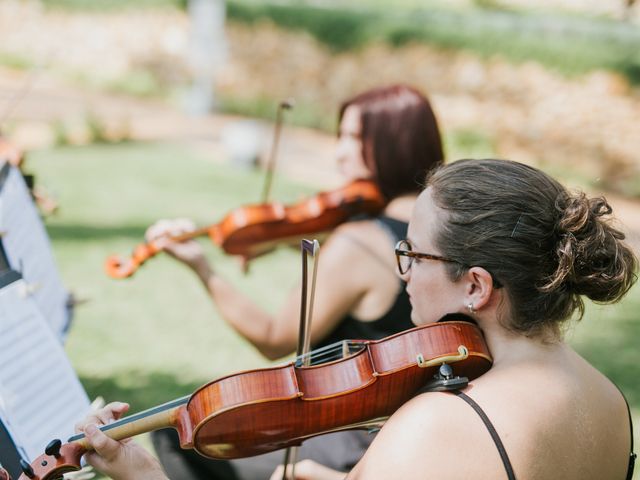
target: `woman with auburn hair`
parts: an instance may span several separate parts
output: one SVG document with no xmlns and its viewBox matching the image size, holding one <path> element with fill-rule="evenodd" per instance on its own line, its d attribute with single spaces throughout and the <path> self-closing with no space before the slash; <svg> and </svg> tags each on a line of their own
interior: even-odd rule
<svg viewBox="0 0 640 480">
<path fill-rule="evenodd" d="M 611 209 L 604 198 L 588 198 L 584 193 L 571 193 L 540 170 L 515 162 L 500 160 L 463 160 L 441 167 L 430 175 L 413 211 L 407 236 L 396 245 L 397 266 L 412 305 L 411 319 L 417 326 L 447 319 L 452 314 L 465 315 L 482 329 L 493 357 L 493 367 L 461 391 L 423 393 L 413 398 L 391 416 L 356 467 L 348 474 L 347 479 L 502 479 L 631 479 L 634 462 L 632 420 L 625 400 L 618 388 L 563 341 L 564 322 L 584 310 L 584 296 L 598 303 L 615 303 L 624 297 L 637 278 L 638 259 L 624 241 L 624 235 L 610 224 Z M 97 452 L 88 455 L 90 462 L 121 480 L 140 478 L 165 480 L 166 476 L 148 453 L 110 439 L 95 428 L 96 416 L 81 425 Z M 342 478 L 345 474 L 325 469 L 306 459 L 295 472 L 298 479 Z M 98 413 L 100 424 L 120 415 L 123 404 L 112 404 Z M 271 479 L 281 478 L 282 471 L 276 471 Z"/>
<path fill-rule="evenodd" d="M 378 217 L 357 217 L 337 227 L 322 245 L 322 265 L 318 272 L 314 316 L 311 328 L 311 343 L 316 348 L 345 339 L 378 339 L 412 327 L 410 319 L 410 306 L 402 283 L 395 274 L 394 244 L 406 235 L 407 223 L 425 173 L 443 161 L 442 143 L 436 118 L 426 97 L 415 89 L 403 84 L 369 90 L 345 101 L 339 109 L 339 124 L 336 156 L 338 168 L 346 182 L 362 179 L 374 180 L 388 204 Z M 299 321 L 300 289 L 294 289 L 278 314 L 271 315 L 254 303 L 214 270 L 196 241 L 166 245 L 165 250 L 192 270 L 206 288 L 223 319 L 269 359 L 276 359 L 293 352 L 297 345 Z M 180 449 L 174 430 L 167 430 L 153 434 L 153 444 L 163 465 L 170 477 L 183 480 L 212 478 L 249 480 L 267 478 L 283 459 L 283 451 L 229 462 L 208 460 L 193 452 Z M 360 458 L 375 435 L 351 431 L 310 439 L 299 450 L 299 459 L 311 459 L 341 471 L 348 471 Z M 187 220 L 163 220 L 150 227 L 147 233 L 147 240 L 160 239 L 167 234 L 176 235 L 195 227 Z"/>
</svg>

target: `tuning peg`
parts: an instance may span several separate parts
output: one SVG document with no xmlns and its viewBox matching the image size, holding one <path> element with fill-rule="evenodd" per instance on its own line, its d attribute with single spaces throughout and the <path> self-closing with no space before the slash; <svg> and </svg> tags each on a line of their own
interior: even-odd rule
<svg viewBox="0 0 640 480">
<path fill-rule="evenodd" d="M 53 439 L 46 447 L 44 452 L 48 455 L 56 457 L 54 458 L 59 458 L 60 454 L 60 450 L 62 445 L 62 443 L 60 439 Z"/>
<path fill-rule="evenodd" d="M 36 477 L 34 470 L 32 468 L 29 463 L 22 459 L 20 459 L 20 466 L 23 472 L 27 477 L 32 479 Z"/>
</svg>

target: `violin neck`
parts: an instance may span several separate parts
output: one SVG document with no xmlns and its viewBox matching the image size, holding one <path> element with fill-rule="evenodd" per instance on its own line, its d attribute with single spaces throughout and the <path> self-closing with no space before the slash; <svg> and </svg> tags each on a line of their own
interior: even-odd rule
<svg viewBox="0 0 640 480">
<path fill-rule="evenodd" d="M 171 241 L 176 242 L 181 242 L 205 235 L 208 235 L 212 227 L 213 226 L 207 226 L 205 227 L 201 227 L 196 229 L 192 231 L 177 235 L 168 237 Z"/>
<path fill-rule="evenodd" d="M 168 427 L 177 427 L 176 423 L 178 420 L 178 410 L 188 403 L 190 396 L 186 396 L 124 418 L 107 425 L 100 427 L 100 429 L 111 438 L 116 440 L 120 440 Z M 84 434 L 76 434 L 68 439 L 68 442 L 77 442 L 84 448 L 91 450 L 86 442 Z"/>
</svg>

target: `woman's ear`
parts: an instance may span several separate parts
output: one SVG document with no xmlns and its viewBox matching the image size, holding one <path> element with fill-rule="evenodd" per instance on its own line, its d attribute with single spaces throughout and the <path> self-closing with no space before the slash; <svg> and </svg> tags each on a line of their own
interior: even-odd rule
<svg viewBox="0 0 640 480">
<path fill-rule="evenodd" d="M 492 276 L 487 270 L 481 267 L 476 266 L 470 268 L 462 278 L 466 282 L 465 289 L 465 301 L 469 310 L 479 310 L 486 305 L 489 301 L 494 288 Z"/>
</svg>

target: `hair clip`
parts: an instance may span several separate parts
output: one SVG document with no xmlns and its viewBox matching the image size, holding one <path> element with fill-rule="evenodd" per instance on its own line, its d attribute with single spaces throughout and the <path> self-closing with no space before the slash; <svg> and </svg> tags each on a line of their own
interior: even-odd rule
<svg viewBox="0 0 640 480">
<path fill-rule="evenodd" d="M 520 214 L 516 223 L 511 233 L 510 238 L 514 238 L 518 227 L 522 218 L 523 214 Z"/>
</svg>

